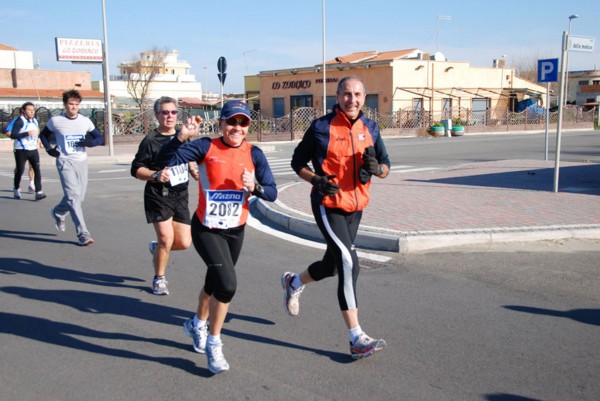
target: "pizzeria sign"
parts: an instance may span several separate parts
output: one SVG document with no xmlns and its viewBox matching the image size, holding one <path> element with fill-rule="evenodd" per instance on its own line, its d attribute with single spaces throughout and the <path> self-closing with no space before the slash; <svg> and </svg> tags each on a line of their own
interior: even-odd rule
<svg viewBox="0 0 600 401">
<path fill-rule="evenodd" d="M 57 61 L 65 61 L 89 63 L 103 63 L 102 41 L 98 39 L 88 39 L 66 38 L 55 37 Z"/>
</svg>

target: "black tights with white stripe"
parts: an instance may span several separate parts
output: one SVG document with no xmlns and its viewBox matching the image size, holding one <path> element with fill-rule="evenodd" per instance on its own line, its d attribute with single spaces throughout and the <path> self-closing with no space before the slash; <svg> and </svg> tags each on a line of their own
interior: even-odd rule
<svg viewBox="0 0 600 401">
<path fill-rule="evenodd" d="M 331 209 L 318 204 L 312 203 L 312 209 L 315 220 L 327 243 L 327 248 L 323 259 L 310 265 L 307 271 L 313 280 L 317 281 L 338 275 L 338 287 L 337 294 L 340 307 L 342 311 L 358 308 L 356 292 L 356 285 L 360 267 L 354 244 L 358 229 L 362 216 L 362 211 L 349 213 L 338 209 Z"/>
</svg>

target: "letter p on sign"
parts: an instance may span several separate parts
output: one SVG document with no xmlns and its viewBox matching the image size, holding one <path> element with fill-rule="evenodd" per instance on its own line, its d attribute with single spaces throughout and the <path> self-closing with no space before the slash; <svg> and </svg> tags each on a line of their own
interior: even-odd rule
<svg viewBox="0 0 600 401">
<path fill-rule="evenodd" d="M 538 82 L 558 82 L 558 58 L 555 59 L 550 59 L 538 60 Z"/>
</svg>

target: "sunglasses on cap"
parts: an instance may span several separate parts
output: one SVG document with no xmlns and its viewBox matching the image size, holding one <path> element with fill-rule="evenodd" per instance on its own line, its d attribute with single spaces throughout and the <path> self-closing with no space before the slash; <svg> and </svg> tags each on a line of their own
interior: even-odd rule
<svg viewBox="0 0 600 401">
<path fill-rule="evenodd" d="M 160 113 L 164 116 L 168 116 L 169 114 L 173 115 L 177 115 L 178 114 L 178 110 L 161 110 Z"/>
<path fill-rule="evenodd" d="M 233 126 L 239 125 L 240 126 L 244 128 L 248 127 L 250 124 L 250 119 L 243 117 L 239 116 L 235 116 L 227 119 L 225 121 L 228 125 Z"/>
</svg>

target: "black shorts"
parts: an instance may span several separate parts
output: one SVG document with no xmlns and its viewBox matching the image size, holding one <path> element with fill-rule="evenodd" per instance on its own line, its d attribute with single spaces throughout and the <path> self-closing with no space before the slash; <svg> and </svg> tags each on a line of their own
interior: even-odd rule
<svg viewBox="0 0 600 401">
<path fill-rule="evenodd" d="M 144 192 L 144 206 L 146 218 L 148 223 L 160 222 L 167 220 L 172 217 L 174 221 L 185 224 L 190 224 L 191 220 L 188 201 L 189 199 L 187 186 L 184 190 L 177 191 L 160 186 L 152 185 L 146 185 Z"/>
</svg>

